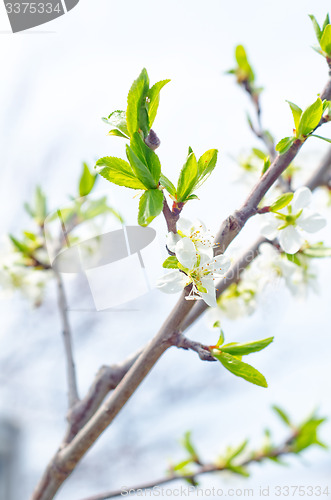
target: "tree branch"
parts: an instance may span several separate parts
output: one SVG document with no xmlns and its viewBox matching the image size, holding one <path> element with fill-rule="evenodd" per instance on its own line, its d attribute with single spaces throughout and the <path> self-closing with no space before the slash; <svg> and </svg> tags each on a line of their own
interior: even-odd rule
<svg viewBox="0 0 331 500">
<path fill-rule="evenodd" d="M 157 334 L 149 343 L 110 396 L 106 400 L 67 446 L 57 452 L 51 461 L 32 496 L 32 500 L 51 500 L 63 482 L 72 472 L 80 460 L 101 434 L 110 424 L 161 356 L 170 346 L 175 344 L 178 333 L 183 330 L 185 317 L 191 312 L 194 302 L 185 300 L 189 290 L 185 290 L 175 307 Z M 242 229 L 249 218 L 257 213 L 258 205 L 268 190 L 294 159 L 304 143 L 297 139 L 286 153 L 277 156 L 269 168 L 254 187 L 241 208 L 223 222 L 216 239 L 218 244 L 217 253 L 223 253 Z M 322 93 L 322 99 L 327 98 L 331 93 L 331 80 Z M 231 278 L 235 280 L 235 275 Z"/>
<path fill-rule="evenodd" d="M 144 349 L 140 349 L 138 352 L 133 354 L 123 362 L 116 365 L 108 366 L 103 366 L 100 368 L 85 397 L 74 406 L 69 414 L 68 419 L 70 424 L 63 442 L 62 447 L 69 443 L 78 432 L 95 413 L 100 406 L 107 395 L 110 391 L 115 389 L 119 383 L 141 354 Z"/>
<path fill-rule="evenodd" d="M 62 330 L 65 353 L 67 374 L 68 390 L 68 397 L 69 409 L 72 409 L 79 400 L 76 376 L 72 345 L 72 338 L 67 311 L 67 303 L 62 279 L 60 274 L 55 268 L 54 270 L 57 284 L 58 302 L 62 325 Z"/>
</svg>

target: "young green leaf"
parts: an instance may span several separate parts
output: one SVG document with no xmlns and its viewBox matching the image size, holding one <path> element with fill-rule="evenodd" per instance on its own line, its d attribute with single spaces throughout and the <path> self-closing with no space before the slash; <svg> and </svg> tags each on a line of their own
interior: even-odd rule
<svg viewBox="0 0 331 500">
<path fill-rule="evenodd" d="M 142 162 L 129 145 L 126 145 L 126 154 L 132 168 L 136 176 L 147 189 L 153 189 L 157 188 L 157 182 L 155 182 L 154 178 L 147 166 Z"/>
<path fill-rule="evenodd" d="M 83 171 L 80 178 L 79 185 L 79 194 L 81 197 L 86 196 L 91 192 L 93 188 L 96 181 L 96 174 L 92 174 L 89 169 L 86 163 L 83 163 Z"/>
<path fill-rule="evenodd" d="M 240 344 L 240 343 L 233 344 L 229 344 L 222 346 L 221 351 L 230 354 L 234 356 L 240 355 L 242 356 L 246 355 L 263 350 L 274 341 L 274 337 L 269 337 L 271 338 L 262 339 L 258 341 Z"/>
<path fill-rule="evenodd" d="M 296 131 L 298 131 L 299 126 L 300 118 L 302 114 L 302 109 L 295 104 L 289 101 L 287 101 L 291 109 L 294 121 Z"/>
<path fill-rule="evenodd" d="M 198 459 L 198 454 L 192 442 L 191 436 L 191 432 L 189 431 L 187 431 L 184 435 L 183 440 L 182 438 L 181 443 L 186 450 L 189 454 L 192 460 L 196 462 L 200 459 Z"/>
<path fill-rule="evenodd" d="M 170 195 L 175 196 L 176 194 L 176 189 L 172 182 L 163 174 L 161 172 L 160 179 L 160 183 L 167 191 Z"/>
<path fill-rule="evenodd" d="M 214 169 L 216 165 L 217 160 L 218 150 L 212 149 L 205 152 L 200 158 L 198 162 L 198 178 L 194 190 L 201 186 L 210 175 Z"/>
<path fill-rule="evenodd" d="M 219 360 L 226 369 L 235 375 L 244 379 L 251 383 L 265 388 L 268 387 L 267 383 L 265 378 L 260 372 L 250 365 L 241 361 L 235 357 L 225 352 L 218 355 L 213 354 L 214 357 Z"/>
<path fill-rule="evenodd" d="M 319 43 L 322 35 L 322 31 L 316 19 L 313 15 L 309 15 L 310 18 L 313 24 L 314 30 L 318 41 Z"/>
<path fill-rule="evenodd" d="M 326 445 L 319 440 L 317 433 L 319 426 L 325 422 L 325 418 L 318 419 L 314 415 L 305 422 L 299 426 L 298 433 L 296 437 L 291 445 L 295 453 L 299 453 L 310 446 L 315 444 L 320 446 L 326 448 Z"/>
<path fill-rule="evenodd" d="M 248 80 L 251 82 L 253 82 L 255 78 L 253 70 L 248 61 L 247 55 L 245 50 L 243 46 L 242 45 L 238 45 L 235 50 L 235 56 L 238 66 L 239 70 L 237 75 L 239 80 L 241 81 Z"/>
<path fill-rule="evenodd" d="M 25 255 L 29 255 L 31 252 L 29 247 L 15 238 L 15 237 L 10 234 L 9 233 L 9 237 L 16 249 L 20 252 Z"/>
<path fill-rule="evenodd" d="M 272 212 L 276 212 L 288 205 L 292 200 L 293 198 L 293 193 L 291 192 L 281 195 L 270 207 L 270 211 Z"/>
<path fill-rule="evenodd" d="M 130 146 L 133 151 L 144 165 L 147 167 L 151 174 L 154 181 L 155 185 L 157 185 L 159 181 L 161 173 L 161 166 L 160 161 L 157 154 L 145 144 L 145 143 L 138 132 L 135 132 L 131 139 Z"/>
<path fill-rule="evenodd" d="M 266 159 L 268 155 L 264 152 L 261 150 L 257 148 L 252 148 L 252 151 L 254 155 L 258 158 L 262 160 L 264 160 Z"/>
<path fill-rule="evenodd" d="M 323 109 L 323 105 L 321 100 L 318 96 L 317 100 L 302 113 L 297 131 L 297 137 L 307 136 L 309 134 L 316 128 L 320 121 L 322 117 Z"/>
<path fill-rule="evenodd" d="M 129 134 L 126 121 L 126 116 L 125 111 L 116 110 L 109 115 L 108 118 L 103 118 L 103 121 L 112 127 L 115 127 L 107 134 L 121 137 L 129 139 Z"/>
<path fill-rule="evenodd" d="M 329 56 L 331 55 L 331 24 L 328 24 L 325 28 L 323 32 L 323 34 L 320 40 L 320 45 L 322 50 Z"/>
<path fill-rule="evenodd" d="M 272 408 L 277 414 L 279 417 L 287 426 L 292 427 L 292 424 L 289 417 L 285 412 L 284 410 L 283 410 L 279 407 L 275 405 L 273 405 Z"/>
<path fill-rule="evenodd" d="M 295 137 L 291 136 L 293 137 L 286 137 L 279 141 L 276 146 L 275 148 L 278 153 L 279 151 L 279 154 L 283 154 L 290 149 L 295 140 Z"/>
<path fill-rule="evenodd" d="M 139 204 L 138 221 L 139 225 L 144 227 L 149 225 L 155 217 L 159 215 L 163 209 L 163 205 L 164 197 L 162 191 L 155 189 L 149 189 L 141 196 Z"/>
<path fill-rule="evenodd" d="M 163 263 L 163 268 L 173 269 L 177 269 L 178 267 L 178 260 L 176 256 L 169 256 Z"/>
<path fill-rule="evenodd" d="M 270 158 L 269 156 L 264 159 L 264 163 L 262 171 L 262 175 L 268 170 L 271 164 Z"/>
<path fill-rule="evenodd" d="M 177 192 L 177 201 L 184 202 L 191 193 L 195 186 L 198 176 L 198 166 L 195 155 L 192 151 L 188 157 L 180 173 L 178 181 Z"/>
<path fill-rule="evenodd" d="M 322 27 L 322 31 L 324 31 L 325 30 L 326 26 L 330 24 L 330 18 L 328 12 L 327 14 Z"/>
<path fill-rule="evenodd" d="M 42 225 L 44 222 L 47 215 L 47 204 L 46 197 L 40 186 L 37 186 L 35 192 L 35 218 L 38 224 Z"/>
<path fill-rule="evenodd" d="M 329 143 L 331 143 L 331 139 L 326 138 L 315 134 L 311 134 L 311 137 L 315 137 L 325 141 Z"/>
<path fill-rule="evenodd" d="M 322 244 L 318 244 L 312 245 L 302 251 L 303 254 L 311 258 L 320 258 L 331 257 L 331 248 L 325 247 L 324 248 L 323 242 Z"/>
<path fill-rule="evenodd" d="M 151 128 L 154 122 L 157 112 L 159 104 L 160 96 L 160 92 L 163 87 L 168 83 L 170 82 L 170 79 L 166 79 L 158 82 L 153 85 L 149 90 L 147 94 L 147 108 L 149 120 L 149 127 Z"/>
<path fill-rule="evenodd" d="M 245 441 L 235 448 L 234 449 L 230 448 L 229 449 L 225 459 L 226 459 L 226 464 L 229 465 L 230 465 L 232 461 L 243 453 L 246 448 L 248 444 L 248 440 L 245 440 Z"/>
<path fill-rule="evenodd" d="M 98 160 L 96 164 L 97 172 L 107 180 L 117 185 L 122 186 L 133 189 L 146 189 L 145 185 L 137 178 L 130 165 L 130 164 L 123 160 L 115 157 L 105 157 Z"/>
<path fill-rule="evenodd" d="M 146 99 L 149 89 L 149 78 L 146 69 L 144 68 L 137 79 L 133 82 L 128 95 L 128 103 L 126 113 L 127 129 L 129 133 L 130 137 L 141 128 L 145 136 L 147 136 L 149 128 L 148 123 L 148 115 L 146 107 Z"/>
<path fill-rule="evenodd" d="M 246 468 L 242 466 L 228 465 L 227 469 L 234 473 L 242 476 L 247 478 L 247 477 L 251 476 L 250 475 Z"/>
</svg>

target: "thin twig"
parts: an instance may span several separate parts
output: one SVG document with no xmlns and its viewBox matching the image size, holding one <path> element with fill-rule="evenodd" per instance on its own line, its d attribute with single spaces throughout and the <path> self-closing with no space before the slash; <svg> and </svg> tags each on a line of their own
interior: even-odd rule
<svg viewBox="0 0 331 500">
<path fill-rule="evenodd" d="M 227 471 L 231 472 L 231 468 L 226 464 L 217 464 L 211 463 L 201 465 L 193 474 L 183 474 L 172 472 L 171 475 L 152 481 L 130 487 L 124 486 L 121 489 L 99 494 L 84 498 L 83 500 L 109 500 L 109 499 L 125 495 L 130 491 L 131 495 L 137 491 L 141 492 L 152 489 L 156 487 L 176 481 L 185 481 L 196 485 L 196 480 L 199 476 L 212 473 L 218 473 Z M 244 468 L 254 463 L 260 463 L 265 460 L 270 459 L 276 459 L 282 456 L 293 453 L 291 446 L 291 444 L 296 437 L 295 431 L 281 446 L 271 449 L 268 453 L 267 451 L 253 454 L 248 458 L 236 464 L 236 467 Z"/>
<path fill-rule="evenodd" d="M 68 387 L 68 397 L 69 409 L 72 409 L 79 400 L 75 367 L 72 345 L 72 338 L 71 329 L 69 324 L 67 303 L 62 279 L 60 274 L 55 268 L 54 270 L 57 284 L 58 300 L 58 305 L 60 313 L 62 325 L 62 330 L 65 352 Z"/>
<path fill-rule="evenodd" d="M 208 346 L 204 345 L 200 343 L 187 338 L 182 333 L 178 333 L 173 345 L 179 348 L 187 350 L 191 350 L 197 353 L 200 359 L 204 361 L 210 361 L 212 362 L 216 360 L 211 354 Z"/>
</svg>

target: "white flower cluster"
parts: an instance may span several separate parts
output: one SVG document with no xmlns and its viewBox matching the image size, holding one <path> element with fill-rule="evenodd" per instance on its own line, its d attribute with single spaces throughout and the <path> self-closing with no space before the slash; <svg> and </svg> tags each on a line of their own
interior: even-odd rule
<svg viewBox="0 0 331 500">
<path fill-rule="evenodd" d="M 262 235 L 271 240 L 278 237 L 280 245 L 285 252 L 289 254 L 294 254 L 298 252 L 305 240 L 304 233 L 314 233 L 320 230 L 326 225 L 326 221 L 320 214 L 310 211 L 307 207 L 312 202 L 312 192 L 306 187 L 302 187 L 295 191 L 293 198 L 290 204 L 284 208 L 276 212 L 265 215 L 266 222 L 261 230 Z"/>
<path fill-rule="evenodd" d="M 192 284 L 190 294 L 185 298 L 189 300 L 202 299 L 211 307 L 216 307 L 216 294 L 215 283 L 216 279 L 223 276 L 230 267 L 230 262 L 228 258 L 222 255 L 214 256 L 214 250 L 213 241 L 211 236 L 202 222 L 198 221 L 194 224 L 185 219 L 181 218 L 177 224 L 177 234 L 170 232 L 167 236 L 167 248 L 178 259 L 178 268 L 171 271 L 163 277 L 157 281 L 157 287 L 165 293 L 175 293 Z"/>
<path fill-rule="evenodd" d="M 18 290 L 36 306 L 41 304 L 44 294 L 46 285 L 53 273 L 50 271 L 34 269 L 25 265 L 19 253 L 14 251 L 9 241 L 6 241 L 4 245 L 2 253 L 0 255 L 0 282 L 1 294 L 4 295 L 12 294 L 14 291 Z"/>
</svg>

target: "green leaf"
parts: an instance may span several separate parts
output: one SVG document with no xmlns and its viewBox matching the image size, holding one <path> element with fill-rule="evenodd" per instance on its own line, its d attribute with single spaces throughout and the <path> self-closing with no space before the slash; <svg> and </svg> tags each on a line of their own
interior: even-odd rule
<svg viewBox="0 0 331 500">
<path fill-rule="evenodd" d="M 289 192 L 282 195 L 270 206 L 270 211 L 272 212 L 276 212 L 288 205 L 292 200 L 293 198 L 294 193 L 293 192 Z"/>
<path fill-rule="evenodd" d="M 243 46 L 242 45 L 238 45 L 235 50 L 235 56 L 240 72 L 239 79 L 242 80 L 247 80 L 247 79 L 252 82 L 254 81 L 254 73 L 248 61 L 247 55 L 245 50 Z"/>
<path fill-rule="evenodd" d="M 252 152 L 253 152 L 255 156 L 262 160 L 265 160 L 267 158 L 267 154 L 261 150 L 257 148 L 252 148 Z"/>
<path fill-rule="evenodd" d="M 195 186 L 195 190 L 196 189 L 201 186 L 210 175 L 214 169 L 216 165 L 217 160 L 218 150 L 214 149 L 210 149 L 203 154 L 200 158 L 198 162 L 198 177 L 197 182 Z"/>
<path fill-rule="evenodd" d="M 142 162 L 129 145 L 126 145 L 126 151 L 127 157 L 134 172 L 136 176 L 147 189 L 154 189 L 158 186 L 154 179 L 153 176 L 147 166 Z"/>
<path fill-rule="evenodd" d="M 148 115 L 146 107 L 146 99 L 149 89 L 149 78 L 146 69 L 144 68 L 137 79 L 133 82 L 128 95 L 128 103 L 126 113 L 127 129 L 129 133 L 130 137 L 140 129 L 141 129 L 146 137 L 148 134 Z"/>
<path fill-rule="evenodd" d="M 244 379 L 251 383 L 265 388 L 268 387 L 267 383 L 265 378 L 260 372 L 250 365 L 239 360 L 233 356 L 227 353 L 222 353 L 218 355 L 212 355 L 221 362 L 226 369 L 235 375 Z"/>
<path fill-rule="evenodd" d="M 268 170 L 271 164 L 271 162 L 269 156 L 266 158 L 265 158 L 263 167 L 262 171 L 262 175 Z"/>
<path fill-rule="evenodd" d="M 323 32 L 323 34 L 321 38 L 320 43 L 321 48 L 328 56 L 331 55 L 331 26 L 329 23 L 325 28 Z"/>
<path fill-rule="evenodd" d="M 302 264 L 297 254 L 289 254 L 285 253 L 287 259 L 291 262 L 295 264 L 300 267 Z"/>
<path fill-rule="evenodd" d="M 229 464 L 236 458 L 241 454 L 243 453 L 243 452 L 246 448 L 248 444 L 248 440 L 246 440 L 243 442 L 237 447 L 233 449 L 230 448 L 226 456 L 226 459 L 227 465 Z"/>
<path fill-rule="evenodd" d="M 109 115 L 108 118 L 103 118 L 103 121 L 112 127 L 114 127 L 114 129 L 110 130 L 109 134 L 107 135 L 112 135 L 121 137 L 125 138 L 129 138 L 129 134 L 126 121 L 126 115 L 125 111 L 116 110 Z"/>
<path fill-rule="evenodd" d="M 297 137 L 306 136 L 314 130 L 318 125 L 322 117 L 323 109 L 323 105 L 321 100 L 318 96 L 317 100 L 302 113 L 297 131 Z"/>
<path fill-rule="evenodd" d="M 317 39 L 320 43 L 320 41 L 322 35 L 322 31 L 316 19 L 313 15 L 309 15 L 310 18 L 313 24 L 313 25 Z"/>
<path fill-rule="evenodd" d="M 284 410 L 283 410 L 279 407 L 275 405 L 273 405 L 272 408 L 277 414 L 279 417 L 287 426 L 292 427 L 292 424 L 289 417 Z"/>
<path fill-rule="evenodd" d="M 35 197 L 35 218 L 39 224 L 43 224 L 47 215 L 47 204 L 46 197 L 40 186 L 36 186 Z"/>
<path fill-rule="evenodd" d="M 107 180 L 117 185 L 122 186 L 133 189 L 146 189 L 143 183 L 137 178 L 130 165 L 125 161 L 121 159 L 114 157 L 105 157 L 98 160 L 95 168 L 99 167 L 97 172 Z"/>
<path fill-rule="evenodd" d="M 234 473 L 235 473 L 244 477 L 249 477 L 250 475 L 246 468 L 245 468 L 242 466 L 229 465 L 228 467 L 227 465 L 227 469 Z"/>
<path fill-rule="evenodd" d="M 320 258 L 331 257 L 331 248 L 326 247 L 322 244 L 311 245 L 310 247 L 303 250 L 302 253 L 307 256 L 311 258 Z"/>
<path fill-rule="evenodd" d="M 160 92 L 163 87 L 168 83 L 170 82 L 170 79 L 166 79 L 158 82 L 153 85 L 149 90 L 147 96 L 147 108 L 149 120 L 149 127 L 151 128 L 154 122 L 157 112 L 159 104 L 160 96 Z"/>
<path fill-rule="evenodd" d="M 217 347 L 219 347 L 224 343 L 225 339 L 224 333 L 222 329 L 220 332 L 220 336 L 216 344 Z M 218 327 L 220 327 L 220 322 L 215 322 L 213 326 L 215 327 L 216 323 L 218 323 Z"/>
<path fill-rule="evenodd" d="M 176 256 L 169 256 L 163 263 L 163 268 L 174 269 L 178 269 L 178 258 L 177 260 Z"/>
<path fill-rule="evenodd" d="M 280 154 L 284 154 L 291 147 L 295 140 L 295 137 L 291 136 L 293 137 L 286 137 L 279 141 L 276 146 L 275 148 L 279 153 Z"/>
<path fill-rule="evenodd" d="M 154 181 L 155 185 L 157 185 L 159 181 L 161 173 L 161 166 L 160 161 L 157 154 L 145 144 L 145 143 L 138 132 L 133 134 L 131 139 L 130 146 L 133 151 L 144 165 L 146 165 L 151 174 Z"/>
<path fill-rule="evenodd" d="M 91 192 L 93 188 L 96 181 L 96 174 L 92 174 L 89 169 L 86 163 L 83 163 L 83 171 L 80 178 L 79 185 L 79 194 L 81 197 L 86 196 Z"/>
<path fill-rule="evenodd" d="M 192 194 L 187 197 L 187 201 L 194 200 L 199 200 L 199 197 L 197 196 L 198 195 Z"/>
<path fill-rule="evenodd" d="M 302 109 L 295 104 L 287 100 L 287 101 L 291 109 L 294 121 L 296 131 L 298 131 L 299 126 L 300 118 L 302 114 Z"/>
<path fill-rule="evenodd" d="M 185 469 L 186 466 L 192 463 L 192 458 L 189 458 L 189 459 L 182 461 L 175 465 L 171 467 L 173 471 L 179 471 L 183 469 Z M 191 471 L 187 471 L 189 470 L 186 471 L 187 475 L 191 474 Z M 185 474 L 185 471 L 182 472 Z"/>
<path fill-rule="evenodd" d="M 311 134 L 310 137 L 315 137 L 325 141 L 329 143 L 331 143 L 331 139 L 326 138 L 315 134 Z"/>
<path fill-rule="evenodd" d="M 184 202 L 191 193 L 195 186 L 197 180 L 198 174 L 198 166 L 195 155 L 192 151 L 188 157 L 180 173 L 178 181 L 177 192 L 177 201 Z"/>
<path fill-rule="evenodd" d="M 176 189 L 172 182 L 163 174 L 161 172 L 160 179 L 160 183 L 167 191 L 170 195 L 175 196 L 176 194 Z"/>
<path fill-rule="evenodd" d="M 25 204 L 24 202 L 24 206 L 23 204 L 25 210 L 30 216 L 34 218 L 35 217 L 35 213 L 31 206 L 26 202 Z"/>
<path fill-rule="evenodd" d="M 183 439 L 181 441 L 182 446 L 184 447 L 189 454 L 191 458 L 193 461 L 197 461 L 198 459 L 198 455 L 196 450 L 192 442 L 191 436 L 191 432 L 189 431 L 187 431 L 184 435 Z"/>
<path fill-rule="evenodd" d="M 328 12 L 327 14 L 323 24 L 322 31 L 324 31 L 326 27 L 326 26 L 330 24 L 330 18 Z"/>
<path fill-rule="evenodd" d="M 320 425 L 324 423 L 326 419 L 323 418 L 319 419 L 313 416 L 308 420 L 299 426 L 297 437 L 294 440 L 291 446 L 294 452 L 298 453 L 305 449 L 314 444 L 324 447 L 326 447 L 325 444 L 320 441 L 317 435 L 317 432 Z"/>
<path fill-rule="evenodd" d="M 18 240 L 13 236 L 10 234 L 9 233 L 9 237 L 13 244 L 16 248 L 19 251 L 23 254 L 25 255 L 29 255 L 31 252 L 30 248 L 26 245 Z"/>
<path fill-rule="evenodd" d="M 242 356 L 246 355 L 263 350 L 274 341 L 274 336 L 269 338 L 263 339 L 256 341 L 247 343 L 243 343 L 229 344 L 222 346 L 221 351 L 235 356 L 238 355 Z"/>
<path fill-rule="evenodd" d="M 331 103 L 331 101 L 329 101 L 325 99 L 323 101 L 323 115 L 324 113 L 329 107 Z"/>
<path fill-rule="evenodd" d="M 162 191 L 155 189 L 149 189 L 141 196 L 139 204 L 138 221 L 139 225 L 144 227 L 149 225 L 155 217 L 159 215 L 163 209 L 163 205 L 164 197 Z"/>
</svg>

